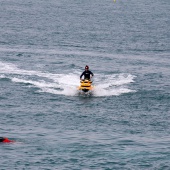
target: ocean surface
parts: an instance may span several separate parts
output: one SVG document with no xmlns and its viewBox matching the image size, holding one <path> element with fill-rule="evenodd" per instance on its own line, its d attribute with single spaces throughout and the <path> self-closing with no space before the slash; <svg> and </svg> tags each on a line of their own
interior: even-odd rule
<svg viewBox="0 0 170 170">
<path fill-rule="evenodd" d="M 152 170 L 170 170 L 170 164 L 170 0 L 115 0 L 69 0 L 0 0 L 0 135 L 16 141 L 10 144 L 0 144 L 0 170 L 56 170 L 139 170 L 143 169 Z M 93 81 L 95 89 L 92 95 L 79 94 L 77 88 L 80 82 L 79 76 L 84 70 L 85 65 L 89 65 L 90 69 L 94 74 Z"/>
</svg>

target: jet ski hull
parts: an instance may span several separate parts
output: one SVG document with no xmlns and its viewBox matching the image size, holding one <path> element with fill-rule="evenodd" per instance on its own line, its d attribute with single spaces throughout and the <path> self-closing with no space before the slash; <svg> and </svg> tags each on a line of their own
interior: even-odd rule
<svg viewBox="0 0 170 170">
<path fill-rule="evenodd" d="M 80 86 L 78 88 L 79 92 L 80 91 L 86 92 L 85 93 L 93 90 L 94 88 L 94 86 L 92 86 L 92 81 L 88 80 L 81 80 L 80 82 Z"/>
</svg>

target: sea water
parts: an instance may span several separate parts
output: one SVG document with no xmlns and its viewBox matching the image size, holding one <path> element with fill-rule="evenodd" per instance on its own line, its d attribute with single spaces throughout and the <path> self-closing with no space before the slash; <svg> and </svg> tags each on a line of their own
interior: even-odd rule
<svg viewBox="0 0 170 170">
<path fill-rule="evenodd" d="M 69 170 L 90 169 L 102 170 L 125 169 L 149 169 L 170 170 L 170 165 L 170 35 L 169 29 L 170 25 L 170 0 L 150 0 L 146 1 L 126 0 L 95 0 L 91 1 L 75 0 L 52 0 L 48 1 L 42 0 L 30 1 L 18 0 L 0 0 L 0 7 L 0 126 L 0 135 L 16 141 L 14 144 L 0 144 L 0 169 L 38 169 L 46 170 L 57 169 Z M 92 95 L 79 95 L 77 91 L 80 81 L 80 75 L 84 70 L 85 65 L 89 65 L 90 69 L 94 74 L 93 81 L 95 89 Z"/>
</svg>

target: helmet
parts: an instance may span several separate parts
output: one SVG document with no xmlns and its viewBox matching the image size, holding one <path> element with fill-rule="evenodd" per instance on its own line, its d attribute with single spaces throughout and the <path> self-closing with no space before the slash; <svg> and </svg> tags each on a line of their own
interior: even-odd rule
<svg viewBox="0 0 170 170">
<path fill-rule="evenodd" d="M 89 66 L 87 65 L 86 64 L 85 69 L 89 69 Z"/>
<path fill-rule="evenodd" d="M 4 138 L 2 137 L 0 137 L 0 142 L 3 142 L 4 140 Z"/>
</svg>

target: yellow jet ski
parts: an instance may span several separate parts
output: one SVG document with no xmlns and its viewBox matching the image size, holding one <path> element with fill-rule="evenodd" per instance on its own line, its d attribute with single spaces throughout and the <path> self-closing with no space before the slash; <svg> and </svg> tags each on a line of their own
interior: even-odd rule
<svg viewBox="0 0 170 170">
<path fill-rule="evenodd" d="M 94 86 L 92 86 L 92 81 L 91 80 L 85 79 L 86 80 L 81 80 L 80 83 L 80 87 L 79 85 L 78 90 L 85 92 L 91 91 L 94 90 Z"/>
</svg>

